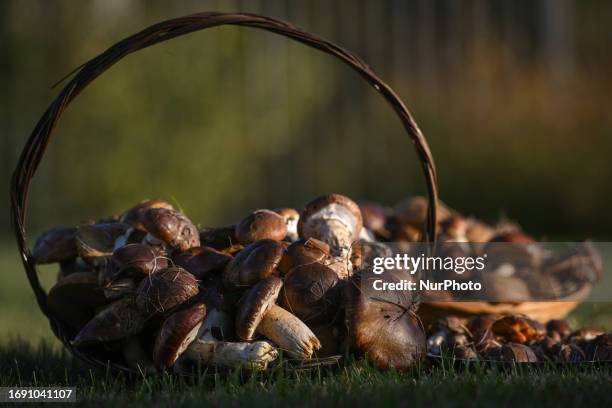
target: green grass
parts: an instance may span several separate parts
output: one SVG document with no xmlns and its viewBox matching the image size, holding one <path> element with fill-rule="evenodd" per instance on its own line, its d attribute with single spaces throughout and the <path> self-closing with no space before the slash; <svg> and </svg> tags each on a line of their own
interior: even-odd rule
<svg viewBox="0 0 612 408">
<path fill-rule="evenodd" d="M 197 375 L 192 378 L 182 378 L 166 375 L 155 378 L 130 377 L 103 370 L 93 369 L 73 359 L 64 351 L 43 343 L 37 347 L 24 342 L 13 341 L 6 344 L 0 351 L 0 384 L 28 386 L 45 385 L 76 386 L 79 400 L 90 406 L 167 406 L 171 405 L 192 406 L 302 406 L 325 405 L 380 406 L 457 406 L 478 405 L 553 407 L 561 404 L 569 406 L 610 406 L 612 402 L 612 366 L 567 367 L 563 368 L 545 367 L 530 368 L 517 366 L 506 368 L 476 365 L 468 369 L 454 368 L 450 365 L 432 368 L 421 367 L 409 373 L 381 372 L 364 361 L 352 362 L 343 367 L 328 368 L 305 372 L 294 372 L 280 366 L 265 374 L 241 372 L 237 371 L 223 375 L 211 372 Z"/>
<path fill-rule="evenodd" d="M 387 406 L 408 405 L 412 407 L 484 405 L 553 407 L 561 404 L 571 406 L 612 406 L 612 366 L 512 368 L 474 366 L 468 370 L 453 369 L 450 365 L 431 369 L 422 367 L 409 373 L 381 372 L 362 361 L 349 363 L 342 367 L 305 372 L 293 372 L 280 367 L 267 374 L 232 373 L 224 375 L 209 373 L 186 379 L 166 375 L 156 378 L 131 377 L 92 368 L 70 356 L 53 336 L 46 320 L 37 307 L 28 285 L 15 248 L 10 244 L 0 246 L 0 304 L 2 311 L 0 318 L 0 386 L 68 385 L 77 387 L 79 399 L 89 406 L 166 406 L 170 405 L 197 406 L 303 406 L 322 405 Z M 587 303 L 579 307 L 571 316 L 573 324 L 610 328 L 612 312 L 609 304 Z M 46 267 L 41 272 L 41 278 L 47 287 L 55 280 L 56 267 Z"/>
</svg>

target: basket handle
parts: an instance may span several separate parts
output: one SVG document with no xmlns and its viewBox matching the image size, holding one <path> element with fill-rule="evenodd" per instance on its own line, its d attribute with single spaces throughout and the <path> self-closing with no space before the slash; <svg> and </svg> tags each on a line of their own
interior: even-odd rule
<svg viewBox="0 0 612 408">
<path fill-rule="evenodd" d="M 436 234 L 436 206 L 431 203 L 438 203 L 437 179 L 434 161 L 427 142 L 421 131 L 404 104 L 391 88 L 378 77 L 366 63 L 348 51 L 328 41 L 303 31 L 283 21 L 259 15 L 209 12 L 203 12 L 160 22 L 120 41 L 75 70 L 71 79 L 49 106 L 35 127 L 26 143 L 12 177 L 10 193 L 11 199 L 11 218 L 14 232 L 27 276 L 41 310 L 53 323 L 55 320 L 46 306 L 46 294 L 38 279 L 36 267 L 27 244 L 26 233 L 26 222 L 28 195 L 32 179 L 44 154 L 61 114 L 80 92 L 96 78 L 124 57 L 141 49 L 193 32 L 213 27 L 225 25 L 245 26 L 266 30 L 292 39 L 338 58 L 354 70 L 380 93 L 398 115 L 414 145 L 421 163 L 427 187 L 429 205 L 424 233 L 425 241 L 434 242 Z"/>
</svg>

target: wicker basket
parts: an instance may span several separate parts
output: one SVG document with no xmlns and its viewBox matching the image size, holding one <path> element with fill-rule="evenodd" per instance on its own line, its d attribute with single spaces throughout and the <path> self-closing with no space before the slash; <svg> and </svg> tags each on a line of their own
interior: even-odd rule
<svg viewBox="0 0 612 408">
<path fill-rule="evenodd" d="M 247 14 L 232 14 L 205 12 L 168 20 L 151 26 L 115 44 L 71 73 L 72 77 L 45 112 L 31 134 L 23 150 L 13 175 L 11 187 L 11 217 L 20 253 L 28 279 L 41 310 L 49 320 L 53 332 L 73 354 L 95 365 L 130 371 L 119 356 L 109 353 L 102 347 L 95 347 L 86 350 L 73 347 L 70 342 L 76 333 L 55 316 L 46 304 L 46 294 L 39 281 L 36 266 L 31 256 L 26 237 L 26 222 L 28 194 L 32 179 L 42 158 L 61 115 L 68 106 L 90 83 L 125 56 L 148 47 L 192 32 L 223 25 L 243 26 L 261 29 L 293 39 L 337 58 L 353 69 L 385 99 L 401 120 L 416 149 L 424 173 L 430 203 L 438 201 L 435 165 L 426 140 L 404 104 L 392 89 L 377 76 L 367 64 L 348 51 L 328 41 L 303 31 L 285 22 L 262 16 Z M 429 240 L 433 240 L 436 233 L 436 206 L 429 206 L 428 217 L 424 235 Z"/>
<path fill-rule="evenodd" d="M 558 301 L 520 302 L 513 303 L 501 302 L 497 303 L 493 302 L 425 302 L 420 305 L 418 313 L 422 320 L 424 325 L 435 323 L 439 319 L 448 315 L 453 315 L 464 318 L 468 318 L 474 316 L 484 314 L 498 315 L 517 314 L 524 315 L 541 322 L 545 322 L 552 319 L 560 319 L 564 318 L 579 304 L 588 296 L 591 290 L 590 284 L 585 286 L 568 296 Z"/>
</svg>

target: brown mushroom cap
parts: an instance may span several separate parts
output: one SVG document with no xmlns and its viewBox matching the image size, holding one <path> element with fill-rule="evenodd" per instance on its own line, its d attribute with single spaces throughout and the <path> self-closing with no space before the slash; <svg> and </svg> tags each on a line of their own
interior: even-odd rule
<svg viewBox="0 0 612 408">
<path fill-rule="evenodd" d="M 182 251 L 186 251 L 190 248 L 200 246 L 200 238 L 198 230 L 192 222 L 184 215 L 177 211 L 164 208 L 154 208 L 146 211 L 144 217 L 143 221 L 147 231 L 154 237 L 163 241 L 171 247 Z"/>
<path fill-rule="evenodd" d="M 216 228 L 205 228 L 200 231 L 200 236 L 201 246 L 207 246 L 222 251 L 224 251 L 239 243 L 235 234 L 236 226 L 232 225 L 231 226 Z"/>
<path fill-rule="evenodd" d="M 283 240 L 287 234 L 287 226 L 284 218 L 278 214 L 272 211 L 264 209 L 260 209 L 255 211 L 242 220 L 236 227 L 236 236 L 239 242 L 246 245 L 259 240 L 268 239 L 279 241 Z"/>
<path fill-rule="evenodd" d="M 358 238 L 363 226 L 363 222 L 361 212 L 359 206 L 348 197 L 338 194 L 328 194 L 317 198 L 308 203 L 302 211 L 298 224 L 298 232 L 301 238 L 305 239 L 312 238 L 320 239 L 331 245 L 336 243 L 329 242 L 318 227 L 317 222 L 313 223 L 316 220 L 332 220 L 337 221 L 344 225 L 348 230 L 352 241 L 347 244 L 349 245 Z"/>
<path fill-rule="evenodd" d="M 363 226 L 368 229 L 376 233 L 380 233 L 381 232 L 385 233 L 385 229 L 387 221 L 387 212 L 384 207 L 378 204 L 374 203 L 362 203 L 360 206 L 361 213 L 363 218 Z"/>
<path fill-rule="evenodd" d="M 161 208 L 170 210 L 174 210 L 172 205 L 164 201 L 157 199 L 149 199 L 141 202 L 135 206 L 128 210 L 119 217 L 121 221 L 130 225 L 134 228 L 141 231 L 146 231 L 144 223 L 144 218 L 145 214 L 149 209 L 156 208 Z"/>
<path fill-rule="evenodd" d="M 32 251 L 32 256 L 37 264 L 44 264 L 65 261 L 76 258 L 78 255 L 75 237 L 77 229 L 76 227 L 58 227 L 47 231 L 40 236 L 36 242 Z"/>
<path fill-rule="evenodd" d="M 284 252 L 284 248 L 283 244 L 277 241 L 269 240 L 261 240 L 253 243 L 246 247 L 233 258 L 227 265 L 223 273 L 223 282 L 226 287 L 231 288 L 250 287 L 262 279 L 277 273 L 277 268 Z"/>
<path fill-rule="evenodd" d="M 47 297 L 47 305 L 52 312 L 62 321 L 75 329 L 79 329 L 89 321 L 92 317 L 96 308 L 109 303 L 108 299 L 105 297 L 103 289 L 98 284 L 97 272 L 91 271 L 89 272 L 76 272 L 66 276 L 58 281 L 50 290 Z"/>
<path fill-rule="evenodd" d="M 417 316 L 409 309 L 398 303 L 394 303 L 367 297 L 361 292 L 359 275 L 354 277 L 343 289 L 343 300 L 345 307 L 345 318 L 348 330 L 348 334 L 353 346 L 365 354 L 377 366 L 382 369 L 394 368 L 400 371 L 405 371 L 424 359 L 427 348 L 425 333 L 419 323 Z"/>
<path fill-rule="evenodd" d="M 256 285 L 251 288 L 241 300 L 236 317 L 236 323 L 235 327 L 238 338 L 244 341 L 249 341 L 253 340 L 256 331 L 264 316 L 273 304 L 275 304 L 284 281 L 277 277 L 272 276 L 258 282 Z"/>
<path fill-rule="evenodd" d="M 295 267 L 315 262 L 321 262 L 330 256 L 331 251 L 329 245 L 321 241 L 314 238 L 311 238 L 305 241 L 298 241 L 293 243 L 288 247 L 281 260 L 278 266 L 279 273 L 285 274 Z"/>
<path fill-rule="evenodd" d="M 195 338 L 206 314 L 206 309 L 205 305 L 200 303 L 182 311 L 176 312 L 165 320 L 156 338 L 153 353 L 154 364 L 159 368 L 168 368 L 172 366 L 178 358 Z"/>
<path fill-rule="evenodd" d="M 177 267 L 172 267 L 166 269 L 160 270 L 143 279 L 137 289 L 136 302 L 138 308 L 148 315 L 154 315 L 167 312 L 197 295 L 199 291 L 197 279 L 194 276 L 181 268 Z"/>
<path fill-rule="evenodd" d="M 395 218 L 402 224 L 408 224 L 417 229 L 422 231 L 427 219 L 428 199 L 421 196 L 413 196 L 397 204 L 395 208 Z M 439 200 L 437 210 L 437 214 L 438 222 L 443 222 L 452 215 L 451 210 L 443 203 Z"/>
<path fill-rule="evenodd" d="M 85 260 L 111 256 L 120 239 L 127 238 L 127 234 L 130 229 L 130 225 L 120 222 L 84 225 L 78 227 L 75 237 L 78 253 Z"/>
<path fill-rule="evenodd" d="M 146 318 L 135 306 L 131 298 L 123 298 L 111 304 L 98 313 L 84 326 L 71 343 L 75 346 L 79 346 L 113 341 L 122 339 L 138 333 L 144 328 L 146 322 Z"/>
<path fill-rule="evenodd" d="M 222 271 L 225 267 L 233 258 L 231 255 L 219 251 L 210 247 L 195 247 L 174 256 L 174 260 L 176 264 L 194 275 L 198 280 L 202 280 L 208 277 L 213 273 L 218 271 Z"/>
<path fill-rule="evenodd" d="M 303 321 L 310 324 L 319 323 L 324 323 L 331 319 L 336 311 L 340 302 L 339 279 L 337 273 L 328 267 L 320 263 L 311 263 L 293 268 L 286 276 L 280 296 L 280 305 L 295 315 Z"/>
<path fill-rule="evenodd" d="M 135 243 L 124 246 L 114 251 L 111 260 L 119 271 L 128 270 L 137 274 L 146 276 L 160 269 L 164 269 L 168 267 L 168 260 L 162 250 L 158 247 L 154 247 L 142 244 Z"/>
</svg>

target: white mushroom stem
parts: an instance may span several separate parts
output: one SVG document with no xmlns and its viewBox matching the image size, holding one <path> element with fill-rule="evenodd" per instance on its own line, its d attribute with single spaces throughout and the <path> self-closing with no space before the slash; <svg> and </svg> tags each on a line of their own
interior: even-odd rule
<svg viewBox="0 0 612 408">
<path fill-rule="evenodd" d="M 264 336 L 274 342 L 291 357 L 303 360 L 309 360 L 312 356 L 313 352 L 321 348 L 320 342 L 311 330 L 298 318 L 286 310 L 276 305 L 272 305 L 266 313 L 258 327 L 257 331 Z"/>
<path fill-rule="evenodd" d="M 265 341 L 257 341 L 252 343 L 240 342 L 224 342 L 195 340 L 181 356 L 180 360 L 175 366 L 175 370 L 180 373 L 185 371 L 184 362 L 198 363 L 199 361 L 202 365 L 223 368 L 233 368 L 244 367 L 256 370 L 266 370 L 268 363 L 273 362 L 278 356 L 278 351 L 269 343 Z"/>
</svg>

